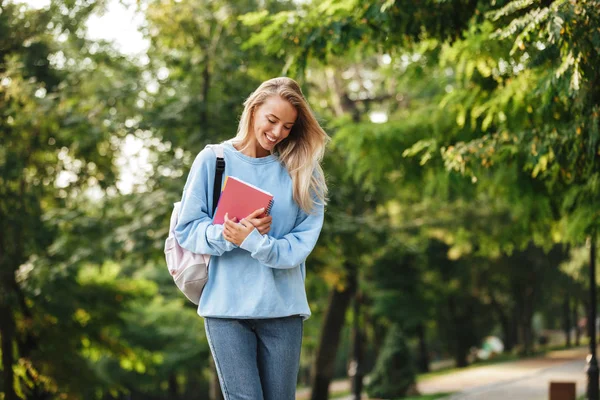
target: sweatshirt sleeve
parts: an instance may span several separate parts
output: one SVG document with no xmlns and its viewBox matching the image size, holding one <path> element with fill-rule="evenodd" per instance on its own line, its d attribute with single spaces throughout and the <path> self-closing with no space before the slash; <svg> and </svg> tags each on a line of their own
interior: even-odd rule
<svg viewBox="0 0 600 400">
<path fill-rule="evenodd" d="M 248 235 L 240 247 L 250 252 L 252 257 L 268 267 L 279 269 L 287 269 L 296 267 L 306 260 L 316 244 L 323 224 L 324 210 L 323 205 L 315 207 L 312 214 L 307 214 L 300 209 L 295 226 L 291 232 L 279 239 L 266 235 L 261 235 L 256 228 Z"/>
<path fill-rule="evenodd" d="M 218 256 L 237 247 L 222 236 L 223 225 L 212 225 L 212 196 L 216 167 L 216 156 L 212 149 L 206 148 L 197 156 L 192 166 L 184 188 L 178 220 L 175 230 L 175 236 L 180 246 L 195 253 Z"/>
</svg>

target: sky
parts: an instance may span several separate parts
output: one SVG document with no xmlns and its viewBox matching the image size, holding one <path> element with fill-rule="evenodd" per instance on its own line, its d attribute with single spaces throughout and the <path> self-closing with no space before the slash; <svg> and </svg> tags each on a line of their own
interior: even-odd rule
<svg viewBox="0 0 600 400">
<path fill-rule="evenodd" d="M 92 15 L 88 21 L 87 25 L 88 31 L 88 37 L 95 40 L 102 39 L 114 42 L 116 49 L 125 54 L 134 55 L 141 53 L 145 53 L 148 47 L 148 41 L 144 39 L 138 29 L 143 22 L 143 16 L 135 11 L 135 5 L 132 3 L 127 7 L 118 1 L 112 0 L 108 2 L 107 12 L 103 15 Z"/>
<path fill-rule="evenodd" d="M 92 40 L 107 40 L 113 42 L 116 49 L 125 54 L 134 56 L 145 52 L 148 47 L 148 42 L 138 30 L 143 21 L 143 16 L 135 11 L 135 1 L 127 0 L 108 0 L 106 12 L 102 15 L 95 14 L 91 16 L 86 25 L 88 33 L 87 37 Z M 16 0 L 25 3 L 34 8 L 39 9 L 49 6 L 50 0 Z"/>
<path fill-rule="evenodd" d="M 126 55 L 134 57 L 144 55 L 149 46 L 148 42 L 138 30 L 143 22 L 143 16 L 135 11 L 135 0 L 108 0 L 105 12 L 101 15 L 93 14 L 86 23 L 87 33 L 87 38 L 91 40 L 106 40 L 112 42 L 116 50 Z M 116 163 L 119 168 L 120 174 L 117 186 L 122 193 L 131 193 L 134 184 L 144 182 L 140 172 L 145 171 L 150 167 L 148 160 L 148 149 L 144 148 L 143 141 L 130 134 L 124 139 L 121 155 L 117 158 Z M 68 171 L 64 171 L 57 177 L 57 186 L 66 187 L 75 177 L 73 173 Z M 18 2 L 22 2 L 35 9 L 45 8 L 50 4 L 50 0 L 15 0 Z M 97 190 L 90 190 L 89 195 L 94 198 L 99 198 L 103 195 Z"/>
</svg>

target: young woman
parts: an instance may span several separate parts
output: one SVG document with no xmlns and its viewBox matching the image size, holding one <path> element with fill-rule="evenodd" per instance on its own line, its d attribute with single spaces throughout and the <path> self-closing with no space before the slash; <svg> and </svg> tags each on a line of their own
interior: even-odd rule
<svg viewBox="0 0 600 400">
<path fill-rule="evenodd" d="M 225 176 L 234 176 L 274 194 L 274 204 L 268 217 L 261 208 L 240 221 L 226 218 L 224 225 L 213 225 L 209 212 L 212 208 L 212 188 L 215 171 L 215 154 L 209 148 L 201 151 L 193 164 L 184 189 L 176 235 L 181 246 L 194 252 L 211 255 L 208 281 L 199 303 L 198 314 L 204 318 L 207 337 L 216 366 L 225 399 L 279 400 L 294 399 L 297 379 L 304 320 L 310 316 L 304 283 L 306 274 L 305 260 L 315 246 L 322 227 L 327 188 L 320 164 L 328 137 L 315 118 L 297 83 L 290 78 L 275 78 L 262 83 L 245 102 L 236 137 L 224 143 Z"/>
</svg>

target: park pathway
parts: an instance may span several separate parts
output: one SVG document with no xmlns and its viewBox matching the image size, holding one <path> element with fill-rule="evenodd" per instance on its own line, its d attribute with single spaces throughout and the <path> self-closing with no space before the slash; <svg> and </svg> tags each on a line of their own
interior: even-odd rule
<svg viewBox="0 0 600 400">
<path fill-rule="evenodd" d="M 547 400 L 550 381 L 561 381 L 576 382 L 578 396 L 584 394 L 586 386 L 585 359 L 588 353 L 587 348 L 581 348 L 549 352 L 545 355 L 540 357 L 485 366 L 468 368 L 458 371 L 431 377 L 419 382 L 418 389 L 422 394 L 455 393 L 446 399 L 448 400 Z M 332 384 L 332 392 L 349 390 L 349 381 L 337 381 Z M 307 389 L 298 392 L 297 399 L 306 399 L 310 395 Z M 352 396 L 346 396 L 338 400 L 350 400 Z"/>
<path fill-rule="evenodd" d="M 461 371 L 435 377 L 419 382 L 418 387 L 422 394 L 428 394 L 444 392 L 456 392 L 446 400 L 474 400 L 478 399 L 493 400 L 547 400 L 550 381 L 561 381 L 576 382 L 577 394 L 581 395 L 585 392 L 586 378 L 585 372 L 587 349 L 583 348 L 550 352 L 542 357 L 535 358 L 486 366 L 469 368 Z"/>
</svg>

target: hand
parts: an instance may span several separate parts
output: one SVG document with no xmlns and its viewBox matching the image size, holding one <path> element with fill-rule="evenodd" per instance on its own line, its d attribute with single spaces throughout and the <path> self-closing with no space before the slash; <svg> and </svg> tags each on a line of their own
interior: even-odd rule
<svg viewBox="0 0 600 400">
<path fill-rule="evenodd" d="M 240 246 L 249 234 L 254 230 L 254 226 L 245 218 L 238 223 L 236 218 L 232 219 L 228 219 L 228 215 L 226 212 L 224 219 L 225 223 L 224 224 L 223 235 L 226 240 Z"/>
<path fill-rule="evenodd" d="M 264 216 L 264 208 L 262 208 L 255 211 L 245 218 L 258 230 L 261 235 L 267 234 L 270 230 L 272 219 L 272 217 L 268 215 Z"/>
</svg>

